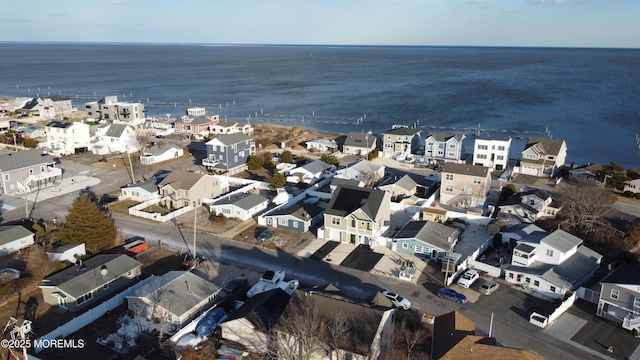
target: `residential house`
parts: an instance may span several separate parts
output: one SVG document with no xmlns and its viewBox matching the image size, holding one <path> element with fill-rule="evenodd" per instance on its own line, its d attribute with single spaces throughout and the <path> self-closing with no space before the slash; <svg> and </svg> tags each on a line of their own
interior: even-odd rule
<svg viewBox="0 0 640 360">
<path fill-rule="evenodd" d="M 166 117 L 147 117 L 145 121 L 146 121 L 146 127 L 158 130 L 163 134 L 175 133 L 175 123 L 177 119 L 173 117 L 168 116 Z"/>
<path fill-rule="evenodd" d="M 35 97 L 25 103 L 19 110 L 20 114 L 24 116 L 37 116 L 42 120 L 47 120 L 57 118 L 63 118 L 70 115 L 73 111 L 71 98 L 63 96 L 47 96 L 45 97 Z"/>
<path fill-rule="evenodd" d="M 521 192 L 515 194 L 498 205 L 501 212 L 517 217 L 522 222 L 532 223 L 539 219 L 548 218 L 554 219 L 560 209 L 560 205 L 552 199 L 550 194 L 543 190 L 537 189 Z"/>
<path fill-rule="evenodd" d="M 306 149 L 312 151 L 324 152 L 328 152 L 333 153 L 338 149 L 338 145 L 334 139 L 327 138 L 323 137 L 324 138 L 319 138 L 311 140 L 305 142 Z"/>
<path fill-rule="evenodd" d="M 259 194 L 244 194 L 229 196 L 225 196 L 218 199 L 213 203 L 209 205 L 209 212 L 212 213 L 221 214 L 229 218 L 236 218 L 245 221 L 262 212 L 268 208 L 269 199 Z"/>
<path fill-rule="evenodd" d="M 361 181 L 353 179 L 342 178 L 335 176 L 332 180 L 330 184 L 329 183 L 331 193 L 335 192 L 338 186 L 343 185 L 358 187 L 363 187 L 364 183 Z"/>
<path fill-rule="evenodd" d="M 316 198 L 308 197 L 288 207 L 284 208 L 280 207 L 264 216 L 266 220 L 267 225 L 277 228 L 299 232 L 307 232 L 311 227 L 316 225 L 322 221 L 323 217 L 324 206 L 326 206 L 327 202 L 321 202 Z"/>
<path fill-rule="evenodd" d="M 363 244 L 371 246 L 386 246 L 386 241 L 381 237 L 389 227 L 390 219 L 390 194 L 381 190 L 356 187 L 343 185 L 338 187 L 333 194 L 324 214 L 324 234 L 323 238 L 356 244 Z"/>
<path fill-rule="evenodd" d="M 200 137 L 204 137 L 210 134 L 210 128 L 214 125 L 220 123 L 220 118 L 219 114 L 205 115 L 203 108 L 195 108 L 187 110 L 187 115 L 184 115 L 175 122 L 175 132 Z"/>
<path fill-rule="evenodd" d="M 623 190 L 623 192 L 630 192 L 636 194 L 640 193 L 640 175 L 636 175 L 638 176 L 634 176 L 628 181 L 626 181 Z"/>
<path fill-rule="evenodd" d="M 147 201 L 153 199 L 159 199 L 161 198 L 159 190 L 159 182 L 163 180 L 154 177 L 152 178 L 128 184 L 122 187 L 121 188 L 119 199 L 128 199 L 141 202 Z"/>
<path fill-rule="evenodd" d="M 399 178 L 386 182 L 382 185 L 378 186 L 379 189 L 389 192 L 393 200 L 399 200 L 407 197 L 416 196 L 423 198 L 427 198 L 437 190 L 438 186 L 437 182 L 420 175 L 408 173 Z"/>
<path fill-rule="evenodd" d="M 0 156 L 1 193 L 11 195 L 28 193 L 37 188 L 42 188 L 54 184 L 56 180 L 60 180 L 63 171 L 57 167 L 57 163 L 48 154 L 43 154 L 38 150 L 26 150 L 22 151 L 8 153 Z"/>
<path fill-rule="evenodd" d="M 150 165 L 173 159 L 180 157 L 184 155 L 184 151 L 182 148 L 175 145 L 155 145 L 151 147 L 142 151 L 140 155 L 140 161 L 142 165 Z"/>
<path fill-rule="evenodd" d="M 365 133 L 363 132 L 359 133 L 357 132 L 350 132 L 344 142 L 342 146 L 343 146 L 342 153 L 347 155 L 366 156 L 370 153 L 376 148 L 377 144 L 377 137 L 370 132 Z"/>
<path fill-rule="evenodd" d="M 640 326 L 640 275 L 640 265 L 623 264 L 615 269 L 600 282 L 601 287 L 597 310 L 597 315 L 605 318 L 620 324 L 627 330 L 633 330 L 637 336 Z"/>
<path fill-rule="evenodd" d="M 62 155 L 73 154 L 77 152 L 83 152 L 89 149 L 91 141 L 90 130 L 90 126 L 82 122 L 52 121 L 46 125 L 47 148 Z"/>
<path fill-rule="evenodd" d="M 528 139 L 522 154 L 522 158 L 520 162 L 520 173 L 542 177 L 543 176 L 555 176 L 557 171 L 560 166 L 564 165 L 567 153 L 567 146 L 564 140 L 532 137 Z"/>
<path fill-rule="evenodd" d="M 339 359 L 376 359 L 389 345 L 394 328 L 393 323 L 395 312 L 390 302 L 386 301 L 386 306 L 381 306 L 371 302 L 350 298 L 332 285 L 307 290 L 296 290 L 291 297 L 280 288 L 259 294 L 249 299 L 239 308 L 230 314 L 225 322 L 220 325 L 225 338 L 245 345 L 249 349 L 265 356 L 269 351 L 269 339 L 276 339 L 277 343 L 271 345 L 277 347 L 278 354 L 291 354 L 291 358 L 318 359 L 334 358 Z M 310 316 L 304 309 L 313 308 L 318 321 L 322 322 L 322 327 L 330 331 L 319 333 L 312 338 L 317 343 L 305 348 L 298 347 L 296 336 L 290 324 L 295 323 L 298 318 Z M 350 324 L 350 330 L 339 335 L 331 333 L 332 328 L 329 324 L 334 323 L 338 319 L 343 319 Z"/>
<path fill-rule="evenodd" d="M 134 128 L 138 128 L 145 124 L 145 114 L 146 112 L 144 104 L 140 103 L 134 103 L 119 101 L 117 96 L 107 96 L 96 101 L 85 103 L 85 110 L 89 117 L 101 121 L 108 121 L 117 124 L 121 124 L 128 125 Z"/>
<path fill-rule="evenodd" d="M 8 225 L 4 226 L 0 226 L 0 257 L 8 255 L 17 252 L 34 244 L 35 242 L 35 234 L 31 231 L 21 225 Z"/>
<path fill-rule="evenodd" d="M 231 121 L 222 121 L 211 125 L 209 129 L 210 133 L 215 135 L 220 134 L 229 134 L 242 132 L 250 136 L 253 132 L 253 128 L 251 125 L 239 122 Z"/>
<path fill-rule="evenodd" d="M 520 223 L 518 224 L 512 225 L 500 232 L 503 245 L 504 244 L 508 244 L 512 248 L 517 246 L 518 241 L 522 240 L 525 237 L 530 235 L 534 233 L 546 233 L 546 231 L 536 225 L 532 224 L 524 223 Z"/>
<path fill-rule="evenodd" d="M 583 181 L 591 181 L 593 182 L 598 181 L 598 177 L 600 172 L 603 168 L 602 164 L 596 163 L 590 164 L 583 166 L 573 167 L 568 170 L 568 175 L 570 180 Z"/>
<path fill-rule="evenodd" d="M 94 154 L 103 155 L 114 153 L 131 153 L 139 151 L 139 145 L 136 134 L 133 128 L 125 124 L 119 124 L 108 122 L 104 124 L 98 125 L 96 129 L 94 139 L 91 145 L 91 149 Z"/>
<path fill-rule="evenodd" d="M 440 203 L 463 208 L 482 207 L 486 201 L 486 197 L 491 185 L 491 168 L 477 165 L 472 165 L 446 162 L 443 167 L 441 175 L 440 196 Z"/>
<path fill-rule="evenodd" d="M 336 172 L 336 166 L 328 164 L 321 160 L 314 160 L 297 167 L 289 171 L 289 176 L 287 176 L 287 181 L 291 183 L 303 183 L 311 185 L 325 178 L 332 177 Z"/>
<path fill-rule="evenodd" d="M 227 172 L 231 175 L 246 170 L 249 157 L 256 153 L 256 149 L 255 144 L 251 138 L 245 133 L 234 133 L 232 134 L 220 134 L 206 143 L 207 157 L 202 160 L 202 165 L 215 171 L 222 172 Z"/>
<path fill-rule="evenodd" d="M 474 138 L 473 164 L 488 167 L 496 171 L 503 171 L 507 169 L 509 164 L 509 157 L 511 142 L 512 141 L 511 137 L 507 136 L 488 134 L 482 134 Z"/>
<path fill-rule="evenodd" d="M 448 210 L 444 209 L 432 207 L 423 207 L 421 212 L 417 213 L 417 220 L 424 221 L 434 221 L 439 223 L 443 223 L 449 219 Z"/>
<path fill-rule="evenodd" d="M 582 240 L 562 230 L 558 229 L 551 233 L 543 232 L 535 232 L 519 240 L 513 250 L 511 264 L 505 268 L 505 278 L 508 282 L 522 286 L 551 298 L 562 298 L 570 291 L 574 291 L 587 280 L 592 277 L 594 273 L 599 267 L 602 256 L 585 246 L 581 246 Z"/>
<path fill-rule="evenodd" d="M 73 264 L 76 264 L 80 258 L 86 255 L 86 250 L 85 243 L 73 244 L 66 244 L 57 246 L 52 249 L 46 253 L 50 261 L 57 261 L 61 262 L 66 261 Z"/>
<path fill-rule="evenodd" d="M 440 253 L 440 255 L 448 253 L 452 251 L 460 236 L 460 231 L 456 228 L 432 221 L 411 221 L 394 235 L 392 249 L 398 253 L 420 256 L 432 259 L 436 259 Z"/>
<path fill-rule="evenodd" d="M 221 288 L 190 271 L 169 271 L 132 292 L 126 299 L 128 310 L 138 316 L 157 321 L 162 324 L 170 324 L 181 327 L 188 323 L 210 307 L 221 292 Z"/>
<path fill-rule="evenodd" d="M 436 132 L 429 135 L 425 140 L 425 157 L 431 163 L 438 161 L 453 162 L 462 162 L 464 159 L 464 151 L 462 142 L 466 137 L 466 135 L 462 134 L 442 133 Z"/>
<path fill-rule="evenodd" d="M 228 183 L 224 183 L 214 176 L 181 170 L 174 170 L 158 184 L 160 195 L 162 198 L 161 202 L 169 208 L 175 209 L 193 205 L 201 205 L 205 199 L 210 199 L 215 198 L 227 192 L 228 192 Z"/>
<path fill-rule="evenodd" d="M 366 185 L 371 186 L 383 179 L 385 172 L 385 166 L 372 163 L 371 161 L 365 160 L 360 160 L 359 162 L 353 163 L 346 167 L 341 169 L 336 172 L 336 177 L 340 178 L 357 180 L 362 182 Z"/>
<path fill-rule="evenodd" d="M 383 156 L 389 158 L 394 158 L 398 160 L 404 160 L 412 154 L 416 153 L 421 146 L 421 130 L 416 128 L 412 128 L 405 126 L 394 126 L 393 128 L 382 133 L 382 140 L 383 144 L 382 148 Z"/>
<path fill-rule="evenodd" d="M 41 287 L 44 301 L 48 304 L 61 307 L 73 312 L 92 307 L 119 292 L 124 288 L 135 283 L 140 275 L 142 264 L 128 255 L 106 254 L 99 254 L 55 273 L 45 278 Z"/>
<path fill-rule="evenodd" d="M 497 339 L 481 335 L 477 335 L 475 323 L 457 311 L 453 311 L 434 318 L 433 333 L 431 344 L 431 359 L 435 360 L 446 359 L 508 359 L 531 360 L 542 360 L 543 358 L 535 352 L 531 350 L 525 350 L 505 347 L 500 345 Z"/>
</svg>

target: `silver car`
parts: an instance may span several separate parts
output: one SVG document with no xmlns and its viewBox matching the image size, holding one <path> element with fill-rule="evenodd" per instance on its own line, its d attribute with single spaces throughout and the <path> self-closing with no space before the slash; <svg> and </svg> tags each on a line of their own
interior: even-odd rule
<svg viewBox="0 0 640 360">
<path fill-rule="evenodd" d="M 486 295 L 489 295 L 496 291 L 499 287 L 499 283 L 498 283 L 494 281 L 485 281 L 484 283 L 480 285 L 478 291 Z"/>
</svg>

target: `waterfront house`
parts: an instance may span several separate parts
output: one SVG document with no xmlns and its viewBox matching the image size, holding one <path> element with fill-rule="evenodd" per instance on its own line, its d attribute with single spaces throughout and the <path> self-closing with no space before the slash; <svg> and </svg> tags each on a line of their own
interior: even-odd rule
<svg viewBox="0 0 640 360">
<path fill-rule="evenodd" d="M 414 154 L 421 147 L 421 130 L 414 128 L 410 128 L 406 126 L 394 126 L 393 128 L 382 133 L 382 153 L 384 157 L 397 159 L 398 160 L 403 160 L 409 157 L 409 155 Z"/>
<path fill-rule="evenodd" d="M 634 194 L 636 194 L 640 193 L 640 176 L 636 175 L 637 176 L 633 176 L 630 180 L 626 181 L 624 185 L 623 192 L 630 192 Z"/>
<path fill-rule="evenodd" d="M 161 198 L 161 203 L 168 208 L 175 209 L 191 205 L 201 205 L 205 199 L 215 198 L 227 192 L 228 192 L 228 184 L 222 182 L 217 178 L 213 176 L 204 174 L 200 174 L 183 170 L 174 170 L 161 181 L 158 185 Z"/>
<path fill-rule="evenodd" d="M 440 203 L 457 207 L 468 208 L 484 206 L 491 183 L 491 168 L 483 166 L 446 162 L 443 167 L 441 175 L 440 196 Z"/>
<path fill-rule="evenodd" d="M 514 216 L 523 222 L 532 223 L 539 219 L 548 218 L 554 219 L 560 209 L 560 205 L 554 201 L 549 193 L 543 190 L 537 189 L 521 192 L 515 194 L 498 205 L 500 212 Z"/>
<path fill-rule="evenodd" d="M 457 311 L 453 311 L 434 318 L 433 333 L 431 344 L 431 359 L 435 360 L 446 359 L 508 359 L 531 360 L 543 360 L 543 358 L 535 352 L 531 350 L 525 350 L 500 346 L 497 339 L 483 335 L 476 334 L 476 326 L 472 321 Z"/>
<path fill-rule="evenodd" d="M 535 232 L 516 241 L 517 245 L 513 248 L 511 264 L 505 268 L 505 279 L 510 283 L 518 285 L 551 298 L 562 298 L 570 291 L 574 291 L 592 276 L 599 267 L 602 256 L 596 252 L 582 245 L 582 240 L 562 230 L 558 229 L 550 233 L 546 232 Z"/>
<path fill-rule="evenodd" d="M 48 120 L 56 118 L 63 118 L 70 115 L 73 111 L 72 102 L 69 97 L 61 96 L 57 96 L 36 97 L 26 102 L 19 110 L 20 115 L 25 116 L 37 116 L 41 120 Z"/>
<path fill-rule="evenodd" d="M 45 278 L 41 287 L 44 301 L 48 304 L 60 307 L 73 312 L 89 308 L 104 301 L 126 287 L 134 284 L 140 275 L 142 264 L 128 255 L 106 254 L 99 254 L 57 272 Z"/>
<path fill-rule="evenodd" d="M 61 262 L 65 261 L 73 264 L 77 263 L 80 258 L 86 255 L 86 250 L 85 243 L 71 243 L 57 246 L 50 250 L 46 252 L 47 255 L 50 261 L 57 261 Z"/>
<path fill-rule="evenodd" d="M 47 140 L 46 145 L 47 149 L 59 155 L 69 155 L 78 152 L 83 152 L 87 151 L 91 143 L 90 126 L 82 122 L 56 121 L 58 120 L 49 122 L 45 127 Z"/>
<path fill-rule="evenodd" d="M 554 177 L 559 167 L 565 164 L 567 152 L 567 146 L 564 140 L 532 137 L 528 139 L 522 154 L 520 165 L 520 173 L 539 177 L 546 176 Z"/>
<path fill-rule="evenodd" d="M 583 166 L 573 167 L 568 170 L 568 175 L 570 180 L 583 181 L 589 181 L 594 182 L 598 181 L 598 177 L 600 172 L 604 167 L 599 163 L 595 163 L 593 164 L 585 165 Z"/>
<path fill-rule="evenodd" d="M 167 134 L 175 132 L 175 123 L 177 120 L 176 118 L 167 116 L 168 117 L 148 117 L 145 119 L 146 123 L 146 127 L 158 130 L 160 134 Z"/>
<path fill-rule="evenodd" d="M 2 257 L 17 252 L 30 246 L 35 243 L 35 234 L 31 231 L 21 225 L 8 225 L 4 226 L 0 226 L 0 257 Z"/>
<path fill-rule="evenodd" d="M 144 125 L 146 112 L 144 104 L 140 103 L 134 103 L 119 101 L 117 96 L 106 96 L 97 101 L 89 102 L 85 103 L 85 110 L 89 118 L 101 121 L 107 121 L 119 124 L 129 125 L 134 128 L 138 128 Z"/>
<path fill-rule="evenodd" d="M 321 222 L 323 218 L 324 207 L 328 203 L 319 201 L 317 198 L 306 198 L 286 208 L 281 207 L 265 215 L 266 224 L 277 228 L 299 232 L 305 232 L 309 231 L 310 227 L 314 226 Z"/>
<path fill-rule="evenodd" d="M 22 151 L 8 153 L 0 156 L 0 161 L 1 193 L 12 195 L 29 193 L 33 190 L 45 187 L 54 184 L 56 180 L 60 180 L 63 171 L 57 167 L 56 161 L 47 154 L 43 154 L 38 150 L 26 150 Z"/>
<path fill-rule="evenodd" d="M 210 134 L 210 128 L 214 125 L 220 123 L 220 116 L 217 114 L 211 114 L 207 115 L 205 108 L 196 107 L 187 109 L 186 114 L 179 118 L 175 123 L 175 132 L 201 138 Z"/>
<path fill-rule="evenodd" d="M 189 271 L 169 271 L 132 292 L 126 299 L 127 307 L 129 311 L 138 316 L 157 321 L 162 324 L 172 324 L 180 328 L 209 308 L 221 292 L 220 287 Z"/>
<path fill-rule="evenodd" d="M 360 160 L 360 161 L 353 163 L 346 167 L 341 169 L 336 172 L 336 177 L 346 179 L 356 180 L 364 183 L 366 186 L 371 187 L 380 181 L 384 177 L 385 171 L 385 166 L 372 163 L 371 161 L 365 160 Z"/>
<path fill-rule="evenodd" d="M 438 161 L 451 162 L 462 162 L 464 159 L 464 152 L 462 142 L 467 136 L 463 134 L 445 133 L 435 132 L 430 134 L 429 134 L 425 140 L 425 151 L 424 156 L 431 164 Z"/>
<path fill-rule="evenodd" d="M 441 255 L 452 251 L 460 235 L 460 231 L 456 228 L 432 221 L 411 221 L 404 226 L 401 230 L 397 232 L 393 238 L 392 250 L 402 254 L 414 255 L 434 259 Z"/>
<path fill-rule="evenodd" d="M 323 236 L 317 235 L 321 238 L 359 245 L 363 244 L 371 246 L 386 246 L 386 241 L 381 237 L 388 229 L 390 221 L 390 194 L 382 190 L 340 185 L 334 192 L 324 213 L 324 223 Z"/>
<path fill-rule="evenodd" d="M 620 324 L 627 330 L 640 329 L 640 265 L 624 264 L 615 269 L 600 282 L 601 287 L 597 310 L 597 315 Z M 639 330 L 635 330 L 636 335 Z"/>
<path fill-rule="evenodd" d="M 119 198 L 120 200 L 127 199 L 142 202 L 153 199 L 160 199 L 159 185 L 160 179 L 153 177 L 153 178 L 140 181 L 128 184 L 122 187 L 120 193 Z"/>
<path fill-rule="evenodd" d="M 141 151 L 140 156 L 140 163 L 143 165 L 150 165 L 173 159 L 180 157 L 184 155 L 184 150 L 176 145 L 155 145 L 147 149 Z"/>
<path fill-rule="evenodd" d="M 508 136 L 488 134 L 482 134 L 474 138 L 473 164 L 488 167 L 496 171 L 503 171 L 508 169 L 510 148 L 512 139 Z"/>
<path fill-rule="evenodd" d="M 249 194 L 243 193 L 241 194 L 220 197 L 213 204 L 209 204 L 209 212 L 223 215 L 228 218 L 236 218 L 245 221 L 262 212 L 268 208 L 269 199 L 259 194 Z"/>
<path fill-rule="evenodd" d="M 256 153 L 256 149 L 254 141 L 245 133 L 234 133 L 232 134 L 220 134 L 206 143 L 207 155 L 202 161 L 202 165 L 217 172 L 226 172 L 230 175 L 243 171 L 247 169 L 247 163 L 250 156 Z"/>
<path fill-rule="evenodd" d="M 382 182 L 384 184 L 377 187 L 380 189 L 389 192 L 392 199 L 397 200 L 407 197 L 414 196 L 414 195 L 423 198 L 427 198 L 437 190 L 438 184 L 437 182 L 420 175 L 408 173 L 401 177 L 389 178 L 389 181 Z"/>
<path fill-rule="evenodd" d="M 314 160 L 290 170 L 286 180 L 291 183 L 303 183 L 311 185 L 325 178 L 332 177 L 336 172 L 336 166 L 328 164 L 321 160 Z"/>
<path fill-rule="evenodd" d="M 356 132 L 350 132 L 346 138 L 342 146 L 343 146 L 342 153 L 346 155 L 350 155 L 361 156 L 365 157 L 375 149 L 377 145 L 377 137 L 370 132 L 365 133 L 363 132 L 360 133 Z"/>
<path fill-rule="evenodd" d="M 133 128 L 125 124 L 118 124 L 107 122 L 96 127 L 94 139 L 91 144 L 91 150 L 94 154 L 101 155 L 116 153 L 131 153 L 139 151 L 139 145 L 136 134 Z"/>
<path fill-rule="evenodd" d="M 334 139 L 322 137 L 323 138 L 318 138 L 311 140 L 305 142 L 306 149 L 310 151 L 327 152 L 333 153 L 338 149 L 338 145 Z"/>
<path fill-rule="evenodd" d="M 221 134 L 229 134 L 241 132 L 250 135 L 253 133 L 253 128 L 248 124 L 232 121 L 222 121 L 217 123 L 211 124 L 209 128 L 210 133 L 214 135 Z"/>
</svg>

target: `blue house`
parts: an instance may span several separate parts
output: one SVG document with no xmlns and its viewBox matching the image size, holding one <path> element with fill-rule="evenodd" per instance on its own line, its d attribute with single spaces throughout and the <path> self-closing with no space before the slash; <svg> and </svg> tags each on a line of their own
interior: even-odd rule
<svg viewBox="0 0 640 360">
<path fill-rule="evenodd" d="M 217 172 L 225 172 L 231 175 L 246 170 L 248 160 L 250 155 L 255 154 L 255 143 L 246 133 L 241 133 L 224 134 L 220 134 L 206 143 L 207 157 L 202 160 L 202 164 L 206 167 L 212 169 Z"/>
<path fill-rule="evenodd" d="M 299 232 L 304 232 L 309 231 L 309 228 L 319 223 L 323 218 L 324 206 L 326 207 L 327 202 L 313 202 L 318 198 L 308 198 L 289 207 L 282 209 L 278 209 L 266 215 L 265 214 L 266 224 L 277 228 Z"/>
<path fill-rule="evenodd" d="M 447 253 L 456 243 L 460 234 L 460 230 L 432 221 L 413 221 L 404 226 L 396 235 L 393 240 L 394 250 L 399 253 L 421 256 L 425 256 L 429 258 L 436 258 L 439 253 Z"/>
</svg>

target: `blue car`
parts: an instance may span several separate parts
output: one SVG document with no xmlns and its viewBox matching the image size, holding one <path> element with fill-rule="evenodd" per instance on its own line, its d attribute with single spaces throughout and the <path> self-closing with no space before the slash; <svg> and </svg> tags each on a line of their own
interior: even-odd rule
<svg viewBox="0 0 640 360">
<path fill-rule="evenodd" d="M 270 229 L 265 229 L 257 236 L 257 240 L 263 242 L 265 242 L 272 238 L 275 234 L 275 231 Z"/>
<path fill-rule="evenodd" d="M 443 298 L 445 298 L 456 302 L 460 304 L 466 303 L 467 299 L 466 296 L 452 289 L 448 288 L 440 288 L 438 291 L 438 297 Z"/>
</svg>

